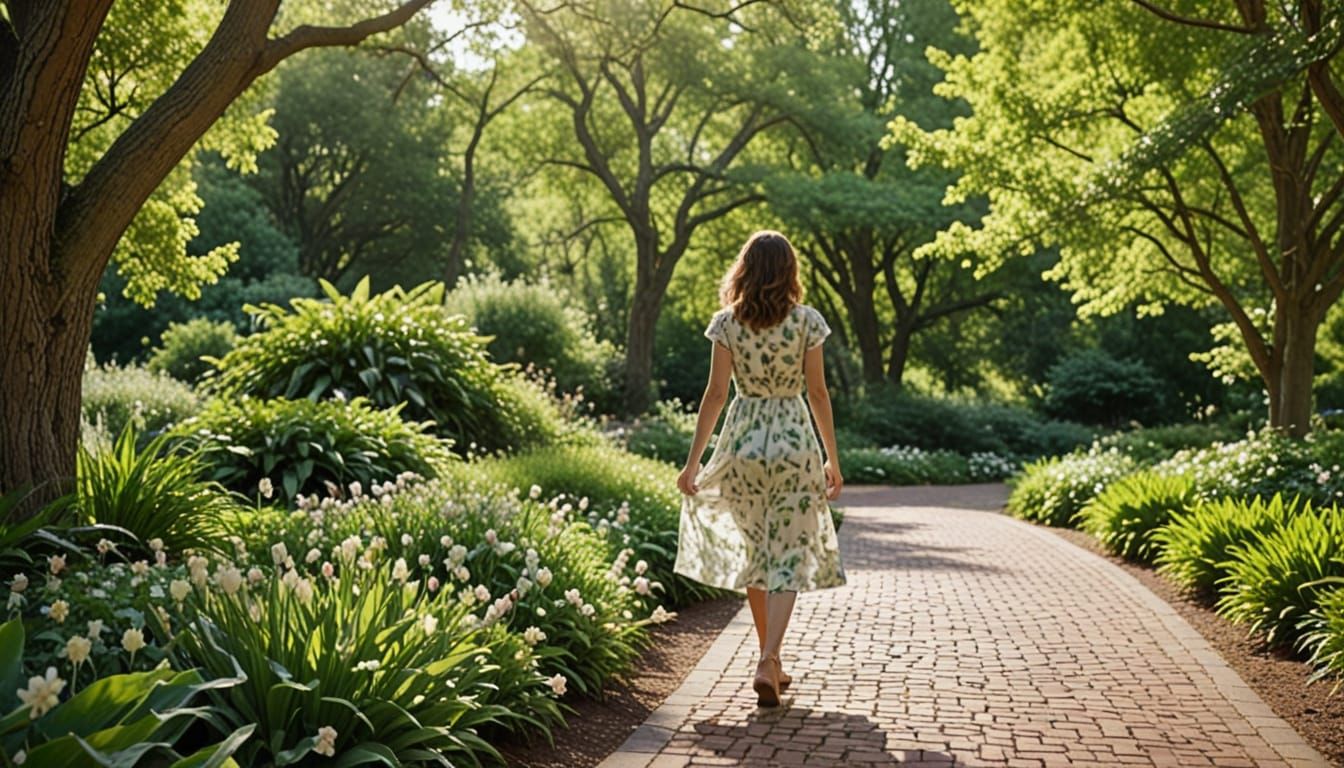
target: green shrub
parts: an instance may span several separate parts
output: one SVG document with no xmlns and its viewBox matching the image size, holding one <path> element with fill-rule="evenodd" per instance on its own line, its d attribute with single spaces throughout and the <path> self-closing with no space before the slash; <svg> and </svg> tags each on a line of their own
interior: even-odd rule
<svg viewBox="0 0 1344 768">
<path fill-rule="evenodd" d="M 150 371 L 167 374 L 180 381 L 194 383 L 213 367 L 205 357 L 221 358 L 231 350 L 237 341 L 237 335 L 231 322 L 213 321 L 206 318 L 196 318 L 184 323 L 171 323 L 161 336 L 160 346 L 151 353 L 146 365 Z"/>
<path fill-rule="evenodd" d="M 1089 451 L 1037 460 L 1025 466 L 1022 473 L 1012 480 L 1013 488 L 1006 508 L 1014 516 L 1055 526 L 1067 526 L 1072 524 L 1077 513 L 1109 484 L 1132 472 L 1137 467 L 1131 458 L 1115 450 L 1102 450 L 1095 446 Z"/>
<path fill-rule="evenodd" d="M 262 480 L 267 479 L 284 502 L 291 504 L 298 495 L 324 491 L 328 482 L 343 488 L 356 481 L 365 487 L 391 479 L 406 471 L 432 478 L 454 458 L 447 442 L 427 433 L 428 425 L 402 420 L 396 408 L 377 410 L 361 397 L 350 401 L 264 400 L 245 397 L 237 400 L 215 399 L 198 415 L 181 423 L 175 430 L 175 437 L 199 442 L 204 459 L 212 469 L 212 478 L 230 489 L 255 499 Z"/>
<path fill-rule="evenodd" d="M 129 531 L 138 541 L 128 546 L 142 554 L 149 554 L 148 542 L 158 538 L 163 546 L 175 551 L 190 549 L 216 549 L 222 545 L 220 526 L 222 519 L 235 513 L 239 507 L 219 483 L 202 479 L 211 467 L 200 450 L 172 450 L 173 436 L 166 434 L 156 437 L 142 449 L 137 449 L 136 433 L 128 423 L 109 451 L 94 453 L 81 446 L 77 458 L 74 507 L 82 523 L 117 527 Z"/>
<path fill-rule="evenodd" d="M 4 732 L 0 736 L 7 765 L 21 763 L 32 766 L 79 765 L 137 765 L 151 762 L 156 765 L 225 765 L 230 755 L 252 734 L 253 726 L 242 723 L 221 742 L 205 746 L 186 757 L 176 751 L 176 744 L 191 727 L 215 721 L 226 713 L 212 706 L 191 706 L 205 688 L 224 692 L 242 681 L 228 673 L 207 683 L 198 670 L 178 671 L 164 668 L 103 678 L 77 691 L 52 667 L 24 682 L 23 667 L 25 636 L 23 621 L 15 619 L 0 626 L 0 710 L 3 714 Z"/>
<path fill-rule="evenodd" d="M 1302 633 L 1300 648 L 1310 651 L 1310 662 L 1315 668 L 1311 680 L 1319 680 L 1329 677 L 1337 678 L 1332 694 L 1344 683 L 1344 587 L 1336 587 L 1321 594 L 1318 605 L 1311 613 L 1300 628 Z"/>
<path fill-rule="evenodd" d="M 1161 383 L 1142 361 L 1116 359 L 1104 350 L 1090 349 L 1069 356 L 1052 367 L 1048 374 L 1047 394 L 1043 405 L 1046 413 L 1057 418 L 1067 418 L 1085 423 L 1115 426 L 1130 421 L 1149 422 L 1160 416 L 1164 409 L 1165 391 Z"/>
<path fill-rule="evenodd" d="M 1232 545 L 1229 550 L 1228 575 L 1221 586 L 1222 596 L 1218 603 L 1218 611 L 1234 622 L 1248 622 L 1252 630 L 1261 633 L 1270 644 L 1293 642 L 1301 622 L 1317 606 L 1319 595 L 1328 588 L 1319 581 L 1328 577 L 1344 577 L 1344 508 L 1333 506 L 1314 510 L 1308 507 L 1281 526 Z"/>
<path fill-rule="evenodd" d="M 950 451 L 926 451 L 901 445 L 878 449 L 864 449 L 844 451 L 841 455 L 841 466 L 847 482 L 859 484 L 870 483 L 901 485 L 944 484 L 957 484 L 971 481 L 968 461 L 960 455 Z"/>
<path fill-rule="evenodd" d="M 532 657 L 526 645 L 509 647 L 514 654 L 501 658 L 490 647 L 504 641 L 502 627 L 484 626 L 469 613 L 467 603 L 443 589 L 432 595 L 419 580 L 411 580 L 405 562 L 387 562 L 376 547 L 357 539 L 353 546 L 338 547 L 329 576 L 306 577 L 280 563 L 257 569 L 261 578 L 254 583 L 234 566 L 221 563 L 213 584 L 199 580 L 189 600 L 198 614 L 188 629 L 177 633 L 181 662 L 201 665 L 211 676 L 244 678 L 237 686 L 211 693 L 228 728 L 254 723 L 258 733 L 238 751 L 244 765 L 285 764 L 322 755 L 324 731 L 333 750 L 347 761 L 360 758 L 394 765 L 441 760 L 477 766 L 483 758 L 500 759 L 480 729 L 527 721 L 546 732 L 560 717 L 542 676 L 530 668 Z"/>
<path fill-rule="evenodd" d="M 491 337 L 487 347 L 493 360 L 535 366 L 548 372 L 555 379 L 560 390 L 569 393 L 580 392 L 603 413 L 616 411 L 618 393 L 610 374 L 619 359 L 616 348 L 609 343 L 597 340 L 588 325 L 588 317 L 557 287 L 544 280 L 533 284 L 518 280 L 506 283 L 497 274 L 470 278 L 460 281 L 445 298 L 444 304 L 450 312 L 462 314 L 481 333 Z"/>
<path fill-rule="evenodd" d="M 664 584 L 668 603 L 677 607 L 718 595 L 717 591 L 673 573 L 680 520 L 681 496 L 675 485 L 678 469 L 665 463 L 628 454 L 613 447 L 558 447 L 474 463 L 485 477 L 522 490 L 537 486 L 537 493 L 579 510 L 618 550 L 626 546 L 624 537 L 629 536 L 634 559 L 648 562 L 649 578 Z"/>
<path fill-rule="evenodd" d="M 1193 423 L 1155 427 L 1146 427 L 1114 433 L 1097 441 L 1104 448 L 1114 448 L 1130 456 L 1141 465 L 1150 466 L 1170 458 L 1181 450 L 1206 448 L 1216 443 L 1234 439 L 1235 435 L 1226 425 L 1218 424 Z"/>
<path fill-rule="evenodd" d="M 404 403 L 405 417 L 418 421 L 433 420 L 436 433 L 451 438 L 461 452 L 473 445 L 482 451 L 540 445 L 553 438 L 557 416 L 543 394 L 518 382 L 514 373 L 490 362 L 483 338 L 471 332 L 463 317 L 450 315 L 442 305 L 443 284 L 427 283 L 407 292 L 398 287 L 370 297 L 367 277 L 346 297 L 324 282 L 327 300 L 293 299 L 290 310 L 272 304 L 250 309 L 264 329 L 241 340 L 206 379 L 213 390 L 227 396 L 306 398 L 319 402 L 336 396 L 365 397 L 378 407 L 389 408 Z"/>
<path fill-rule="evenodd" d="M 655 402 L 651 413 L 636 419 L 630 426 L 625 434 L 624 449 L 638 455 L 681 465 L 688 454 L 693 440 L 697 417 L 695 411 L 689 411 L 679 399 L 674 398 Z M 706 451 L 712 447 L 707 443 Z"/>
<path fill-rule="evenodd" d="M 1127 559 L 1150 564 L 1160 551 L 1161 543 L 1153 535 L 1173 517 L 1189 510 L 1195 498 L 1193 482 L 1184 476 L 1166 476 L 1145 471 L 1123 477 L 1108 485 L 1079 512 L 1079 527 L 1098 538 L 1108 551 Z"/>
<path fill-rule="evenodd" d="M 1268 500 L 1258 497 L 1248 501 L 1226 499 L 1197 503 L 1190 509 L 1173 517 L 1168 524 L 1153 533 L 1152 538 L 1159 550 L 1155 560 L 1159 571 L 1186 589 L 1211 595 L 1228 573 L 1228 560 L 1231 547 L 1281 527 L 1299 511 L 1298 502 L 1285 502 L 1282 496 L 1276 495 Z"/>
<path fill-rule="evenodd" d="M 536 648 L 542 675 L 561 674 L 582 693 L 597 694 L 612 676 L 628 670 L 644 634 L 641 629 L 654 606 L 643 609 L 632 587 L 637 563 L 611 549 L 607 538 L 596 535 L 586 521 L 578 521 L 574 512 L 519 497 L 517 491 L 479 481 L 471 465 L 465 465 L 441 479 L 425 482 L 407 476 L 342 501 L 305 498 L 300 508 L 310 514 L 267 513 L 239 533 L 248 542 L 282 542 L 295 556 L 306 551 L 329 552 L 351 536 L 379 536 L 385 559 L 405 559 L 418 580 L 434 579 L 445 589 L 466 595 L 482 585 L 491 597 L 482 601 L 471 597 L 470 608 L 483 618 L 495 598 L 510 594 L 513 608 L 497 619 L 520 637 L 533 627 L 546 637 Z M 315 558 L 303 557 L 297 568 L 315 573 L 319 567 Z M 268 543 L 253 546 L 253 558 L 269 558 Z M 580 605 L 564 599 L 572 589 L 583 599 Z M 592 605 L 592 615 L 584 615 L 582 604 Z"/>
<path fill-rule="evenodd" d="M 133 366 L 124 368 L 109 365 L 88 367 L 84 373 L 82 401 L 83 417 L 89 424 L 99 426 L 105 435 L 118 435 L 127 424 L 132 424 L 138 432 L 147 435 L 156 434 L 192 414 L 199 408 L 198 398 L 189 386 L 166 375 Z"/>
</svg>

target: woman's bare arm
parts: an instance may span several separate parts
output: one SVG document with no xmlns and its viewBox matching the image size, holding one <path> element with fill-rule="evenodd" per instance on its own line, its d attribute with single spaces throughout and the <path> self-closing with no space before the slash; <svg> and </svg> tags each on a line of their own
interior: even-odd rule
<svg viewBox="0 0 1344 768">
<path fill-rule="evenodd" d="M 709 380 L 701 400 L 695 433 L 685 466 L 678 480 L 678 486 L 684 495 L 693 495 L 699 491 L 694 481 L 700 467 L 700 460 L 728 397 L 732 370 L 732 352 L 726 347 L 718 343 L 713 343 Z"/>
<path fill-rule="evenodd" d="M 838 496 L 843 483 L 835 432 L 833 413 L 825 376 L 822 346 L 819 344 L 805 351 L 804 370 L 808 399 L 813 417 L 818 427 L 826 456 L 826 471 L 828 496 L 833 499 Z"/>
</svg>

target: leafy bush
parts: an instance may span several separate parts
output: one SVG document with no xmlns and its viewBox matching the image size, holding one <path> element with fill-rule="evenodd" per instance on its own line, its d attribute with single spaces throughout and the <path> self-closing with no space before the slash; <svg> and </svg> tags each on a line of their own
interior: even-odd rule
<svg viewBox="0 0 1344 768">
<path fill-rule="evenodd" d="M 335 562 L 322 566 L 328 575 L 300 576 L 283 556 L 274 567 L 253 567 L 259 576 L 244 576 L 236 566 L 221 563 L 213 584 L 198 581 L 190 599 L 197 613 L 190 630 L 177 633 L 182 662 L 200 665 L 215 677 L 243 676 L 239 685 L 211 693 L 229 729 L 253 722 L 259 732 L 239 750 L 244 764 L 286 764 L 338 753 L 347 761 L 365 760 L 396 764 L 439 760 L 478 765 L 483 757 L 499 759 L 497 751 L 480 735 L 480 728 L 522 719 L 545 731 L 560 718 L 545 680 L 532 669 L 528 646 L 509 647 L 513 655 L 500 658 L 490 647 L 503 641 L 500 627 L 483 626 L 448 589 L 431 593 L 424 584 L 410 579 L 406 562 L 386 562 L 376 545 L 358 539 L 335 550 Z"/>
<path fill-rule="evenodd" d="M 1169 523 L 1152 534 L 1152 538 L 1158 549 L 1155 561 L 1159 571 L 1184 588 L 1210 595 L 1227 575 L 1229 552 L 1234 545 L 1251 540 L 1281 527 L 1297 513 L 1300 505 L 1295 502 L 1285 502 L 1282 496 L 1276 495 L 1267 500 L 1259 496 L 1248 501 L 1226 499 L 1198 503 L 1188 510 L 1173 516 Z"/>
<path fill-rule="evenodd" d="M 274 305 L 249 308 L 264 329 L 240 341 L 207 378 L 210 387 L 222 395 L 325 400 L 340 395 L 365 397 L 378 407 L 389 408 L 404 403 L 405 417 L 418 421 L 431 420 L 437 433 L 452 438 L 459 451 L 474 445 L 484 451 L 540 445 L 554 439 L 557 417 L 543 394 L 519 382 L 513 373 L 490 362 L 483 338 L 471 332 L 463 318 L 449 314 L 442 305 L 443 284 L 427 283 L 409 291 L 396 288 L 370 297 L 368 278 L 363 279 L 348 298 L 324 281 L 327 300 L 293 299 L 290 310 Z"/>
<path fill-rule="evenodd" d="M 1220 424 L 1193 423 L 1155 427 L 1146 427 L 1114 433 L 1098 440 L 1103 448 L 1114 448 L 1130 456 L 1142 465 L 1149 466 L 1168 459 L 1181 450 L 1206 448 L 1216 443 L 1235 439 L 1229 428 Z"/>
<path fill-rule="evenodd" d="M 161 336 L 160 346 L 152 352 L 146 364 L 147 368 L 153 372 L 166 374 L 180 381 L 194 383 L 213 367 L 204 357 L 219 358 L 230 352 L 237 340 L 237 335 L 231 322 L 213 321 L 206 318 L 196 318 L 184 323 L 171 323 Z"/>
<path fill-rule="evenodd" d="M 198 398 L 189 386 L 166 375 L 133 366 L 124 368 L 109 365 L 88 367 L 84 373 L 82 403 L 84 419 L 92 425 L 100 425 L 106 434 L 118 435 L 127 424 L 131 424 L 141 433 L 151 435 L 161 431 L 194 413 L 198 408 Z"/>
<path fill-rule="evenodd" d="M 1108 551 L 1130 560 L 1149 563 L 1159 554 L 1160 542 L 1153 535 L 1174 516 L 1187 511 L 1194 501 L 1194 482 L 1183 476 L 1165 476 L 1145 471 L 1123 477 L 1108 485 L 1079 512 L 1079 528 L 1097 537 Z"/>
<path fill-rule="evenodd" d="M 291 503 L 298 495 L 319 492 L 330 482 L 342 487 L 356 481 L 369 488 L 374 482 L 386 482 L 407 471 L 432 478 L 454 458 L 448 443 L 427 433 L 427 425 L 401 420 L 397 408 L 377 410 L 361 397 L 350 401 L 264 400 L 245 397 L 237 400 L 215 399 L 199 414 L 176 427 L 175 437 L 199 442 L 204 460 L 212 467 L 212 478 L 232 490 L 254 498 L 263 479 L 269 481 L 284 502 Z"/>
<path fill-rule="evenodd" d="M 1226 497 L 1240 498 L 1269 497 L 1279 493 L 1289 496 L 1300 496 L 1320 504 L 1344 498 L 1344 473 L 1339 470 L 1339 457 L 1344 454 L 1344 432 L 1315 433 L 1303 440 L 1295 440 L 1274 430 L 1266 429 L 1235 442 L 1214 444 L 1206 448 L 1182 451 L 1155 466 L 1156 470 L 1165 474 L 1186 474 L 1193 478 L 1200 498 L 1208 499 Z"/>
<path fill-rule="evenodd" d="M 965 458 L 951 451 L 925 451 L 921 449 L 902 446 L 892 446 L 888 448 L 846 451 L 842 455 L 841 465 L 848 482 L 859 483 L 879 483 L 899 485 L 938 484 L 953 484 L 969 482 L 969 467 Z"/>
<path fill-rule="evenodd" d="M 207 682 L 197 669 L 179 672 L 167 668 L 112 676 L 97 681 L 77 692 L 70 684 L 71 695 L 62 698 L 69 682 L 59 676 L 55 666 L 23 682 L 24 628 L 21 619 L 0 625 L 0 711 L 5 713 L 0 741 L 8 763 L 36 766 L 85 765 L 131 766 L 146 763 L 184 768 L 197 765 L 222 765 L 254 731 L 250 724 L 242 724 L 222 741 L 184 757 L 175 750 L 175 743 L 194 725 L 211 722 L 225 714 L 214 707 L 190 706 L 204 689 L 227 690 L 241 681 L 229 675 Z"/>
<path fill-rule="evenodd" d="M 685 405 L 678 399 L 674 398 L 656 402 L 650 413 L 635 420 L 625 433 L 624 447 L 631 453 L 680 465 L 689 453 L 693 439 L 697 416 L 695 412 L 687 410 Z M 708 444 L 706 450 L 711 450 Z"/>
<path fill-rule="evenodd" d="M 656 607 L 641 608 L 638 596 L 659 591 L 645 580 L 640 584 L 640 565 L 609 546 L 607 537 L 596 536 L 580 512 L 519 497 L 518 491 L 478 481 L 470 464 L 443 478 L 426 482 L 408 476 L 341 499 L 303 499 L 300 514 L 269 513 L 241 532 L 245 541 L 280 541 L 292 552 L 329 551 L 353 535 L 379 538 L 383 558 L 404 559 L 418 578 L 460 592 L 474 613 L 486 614 L 499 596 L 508 596 L 511 608 L 496 620 L 520 636 L 540 630 L 536 653 L 543 675 L 560 674 L 581 691 L 594 694 L 614 675 L 627 670 L 636 653 L 646 615 Z M 317 556 L 303 558 L 299 570 L 317 571 Z M 482 587 L 486 600 L 474 595 Z M 253 556 L 270 557 L 266 551 Z"/>
<path fill-rule="evenodd" d="M 1318 605 L 1300 627 L 1302 633 L 1300 647 L 1310 651 L 1310 663 L 1316 668 L 1310 680 L 1316 681 L 1327 677 L 1336 677 L 1335 692 L 1344 682 L 1344 587 L 1337 587 L 1321 594 Z"/>
<path fill-rule="evenodd" d="M 142 553 L 149 552 L 147 542 L 157 539 L 161 546 L 177 551 L 188 549 L 216 549 L 222 544 L 220 522 L 235 512 L 238 506 L 219 483 L 201 479 L 211 468 L 199 450 L 172 450 L 173 438 L 167 434 L 156 437 L 142 449 L 137 449 L 136 431 L 128 423 L 109 451 L 93 453 L 81 445 L 77 457 L 74 507 L 82 523 L 117 527 L 133 534 L 138 542 L 128 545 Z"/>
<path fill-rule="evenodd" d="M 1032 457 L 1067 452 L 1092 440 L 1092 430 L 1069 422 L 1043 420 L 1027 408 L 989 403 L 975 403 L 916 395 L 887 387 L 873 387 L 858 397 L 836 401 L 836 422 L 877 445 L 899 445 L 920 448 L 928 451 L 947 450 L 963 453 L 990 452 L 1005 456 Z"/>
<path fill-rule="evenodd" d="M 1116 450 L 1104 450 L 1095 445 L 1089 451 L 1037 460 L 1025 466 L 1022 473 L 1012 480 L 1013 488 L 1006 508 L 1014 516 L 1056 526 L 1067 526 L 1072 524 L 1077 513 L 1109 484 L 1130 473 L 1136 468 L 1132 459 Z"/>
<path fill-rule="evenodd" d="M 484 477 L 521 489 L 537 486 L 537 493 L 579 509 L 598 532 L 607 536 L 616 550 L 624 548 L 627 535 L 634 559 L 647 561 L 649 578 L 666 586 L 668 602 L 675 607 L 719 595 L 717 591 L 673 573 L 680 519 L 681 496 L 675 485 L 677 469 L 662 462 L 635 456 L 611 447 L 558 447 L 474 463 Z"/>
<path fill-rule="evenodd" d="M 564 392 L 580 392 L 602 412 L 609 413 L 616 409 L 618 394 L 610 373 L 619 361 L 616 348 L 609 343 L 597 340 L 588 326 L 588 317 L 555 286 L 544 280 L 533 284 L 518 280 L 506 283 L 498 274 L 468 278 L 459 282 L 445 298 L 445 306 L 450 312 L 463 314 L 480 333 L 491 337 L 487 348 L 493 360 L 536 366 L 550 373 Z"/>
<path fill-rule="evenodd" d="M 1142 361 L 1116 359 L 1104 350 L 1090 349 L 1073 354 L 1056 364 L 1049 372 L 1047 395 L 1043 404 L 1046 413 L 1057 418 L 1068 418 L 1086 423 L 1114 426 L 1130 421 L 1148 422 L 1161 415 L 1166 392 L 1161 383 Z"/>
<path fill-rule="evenodd" d="M 1344 578 L 1344 508 L 1333 506 L 1314 510 L 1307 508 L 1281 526 L 1231 546 L 1227 575 L 1217 609 L 1234 622 L 1248 622 L 1252 630 L 1263 634 L 1270 644 L 1293 642 L 1301 623 L 1317 605 L 1320 594 L 1328 588 L 1320 581 L 1328 577 Z"/>
</svg>

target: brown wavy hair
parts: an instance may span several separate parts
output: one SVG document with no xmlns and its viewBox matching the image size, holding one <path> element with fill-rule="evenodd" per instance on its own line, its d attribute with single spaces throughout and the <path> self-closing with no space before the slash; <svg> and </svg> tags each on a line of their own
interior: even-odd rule
<svg viewBox="0 0 1344 768">
<path fill-rule="evenodd" d="M 749 328 L 759 331 L 781 323 L 802 299 L 803 289 L 799 279 L 797 259 L 794 249 L 782 233 L 771 230 L 760 230 L 751 235 L 741 249 L 737 258 L 724 277 L 720 289 L 720 298 L 723 306 L 732 308 L 735 318 Z"/>
</svg>

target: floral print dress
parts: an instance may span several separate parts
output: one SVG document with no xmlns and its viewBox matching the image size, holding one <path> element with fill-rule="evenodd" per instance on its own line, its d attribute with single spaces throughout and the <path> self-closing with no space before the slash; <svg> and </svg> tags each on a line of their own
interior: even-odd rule
<svg viewBox="0 0 1344 768">
<path fill-rule="evenodd" d="M 804 397 L 803 359 L 805 351 L 821 344 L 831 331 L 818 311 L 798 304 L 780 324 L 757 332 L 738 322 L 729 307 L 715 314 L 704 335 L 732 351 L 735 395 L 730 402 L 710 459 L 697 475 L 698 494 L 683 498 L 676 572 L 705 584 L 732 590 L 756 587 L 772 591 L 803 591 L 845 584 L 836 535 L 826 498 L 822 456 Z"/>
</svg>

